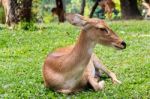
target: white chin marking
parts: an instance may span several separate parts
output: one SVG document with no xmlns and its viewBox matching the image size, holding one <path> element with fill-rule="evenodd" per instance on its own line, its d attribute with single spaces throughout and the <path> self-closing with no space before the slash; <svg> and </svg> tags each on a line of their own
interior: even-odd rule
<svg viewBox="0 0 150 99">
<path fill-rule="evenodd" d="M 95 43 L 93 41 L 90 46 L 89 44 L 90 48 L 88 48 L 88 54 L 90 54 L 90 56 L 93 52 L 93 49 L 95 45 Z"/>
</svg>

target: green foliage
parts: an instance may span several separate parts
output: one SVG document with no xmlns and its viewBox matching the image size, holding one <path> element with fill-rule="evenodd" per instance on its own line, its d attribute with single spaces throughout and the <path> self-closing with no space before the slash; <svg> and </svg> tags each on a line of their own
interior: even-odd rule
<svg viewBox="0 0 150 99">
<path fill-rule="evenodd" d="M 21 29 L 26 30 L 33 31 L 37 29 L 34 23 L 35 22 L 26 22 L 22 21 L 20 22 L 14 27 L 19 30 Z"/>
<path fill-rule="evenodd" d="M 120 0 L 114 0 L 114 1 L 116 5 L 116 9 L 120 11 L 121 11 L 120 4 Z"/>
<path fill-rule="evenodd" d="M 147 21 L 138 21 L 118 21 L 116 22 L 112 21 L 108 23 L 113 30 L 116 31 L 119 36 L 125 40 L 127 44 L 127 49 L 120 51 L 118 51 L 112 48 L 101 46 L 98 45 L 95 49 L 95 52 L 101 59 L 106 66 L 117 74 L 118 79 L 122 81 L 122 85 L 116 85 L 112 84 L 110 79 L 104 74 L 101 79 L 105 80 L 106 84 L 105 89 L 102 91 L 96 92 L 91 89 L 86 89 L 82 91 L 72 95 L 67 95 L 61 94 L 45 88 L 43 84 L 42 73 L 42 67 L 45 58 L 49 52 L 51 52 L 57 48 L 72 44 L 75 42 L 76 38 L 79 34 L 80 30 L 77 28 L 66 23 L 62 24 L 54 23 L 35 25 L 38 27 L 33 31 L 26 31 L 19 29 L 9 30 L 3 27 L 0 31 L 0 98 L 5 99 L 9 98 L 10 99 L 26 98 L 48 99 L 46 98 L 53 99 L 62 98 L 93 99 L 128 99 L 132 98 L 139 99 L 146 99 L 150 97 L 150 88 L 149 84 L 150 78 L 149 79 L 150 63 L 150 35 L 149 37 L 150 31 L 150 27 L 149 29 L 150 23 Z"/>
<path fill-rule="evenodd" d="M 41 3 L 42 5 L 42 0 L 33 0 L 32 3 L 32 17 L 33 21 L 36 21 L 34 22 L 38 21 L 39 17 L 40 19 L 42 15 L 42 11 L 41 13 L 42 9 L 41 5 L 42 7 Z"/>
</svg>

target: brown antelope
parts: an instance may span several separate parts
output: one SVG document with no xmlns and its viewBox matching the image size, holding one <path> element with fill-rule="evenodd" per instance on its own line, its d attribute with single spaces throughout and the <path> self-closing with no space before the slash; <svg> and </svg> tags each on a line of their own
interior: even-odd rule
<svg viewBox="0 0 150 99">
<path fill-rule="evenodd" d="M 73 24 L 73 25 L 82 27 L 82 29 L 79 37 L 75 45 L 64 48 L 58 49 L 54 52 L 48 55 L 45 61 L 43 68 L 43 73 L 44 83 L 46 87 L 51 88 L 59 92 L 65 93 L 69 93 L 78 91 L 78 90 L 82 89 L 88 85 L 88 83 L 93 87 L 95 91 L 102 90 L 104 87 L 104 81 L 99 81 L 98 77 L 99 70 L 103 71 L 104 72 L 110 77 L 111 77 L 113 83 L 121 83 L 118 79 L 117 81 L 116 75 L 105 67 L 102 64 L 98 58 L 93 52 L 93 50 L 96 44 L 102 44 L 107 46 L 111 46 L 120 49 L 125 49 L 126 45 L 126 43 L 121 39 L 109 28 L 105 22 L 99 19 L 93 18 L 86 18 L 78 14 L 66 14 L 66 20 Z"/>
<path fill-rule="evenodd" d="M 115 2 L 114 4 L 113 0 L 101 0 L 99 3 L 99 5 L 104 11 L 108 16 L 109 19 L 111 19 L 113 10 L 115 9 Z"/>
<path fill-rule="evenodd" d="M 145 19 L 149 19 L 150 17 L 150 3 L 146 2 L 143 0 L 142 4 L 145 9 Z"/>
<path fill-rule="evenodd" d="M 64 20 L 64 15 L 65 11 L 60 8 L 54 7 L 53 9 L 52 7 L 51 13 L 52 11 L 52 16 L 56 16 L 54 15 L 58 16 L 59 22 L 64 22 L 65 18 Z"/>
<path fill-rule="evenodd" d="M 58 10 L 55 6 L 53 9 L 52 7 L 51 13 L 52 11 L 52 16 L 56 15 L 57 17 L 58 13 Z"/>
</svg>

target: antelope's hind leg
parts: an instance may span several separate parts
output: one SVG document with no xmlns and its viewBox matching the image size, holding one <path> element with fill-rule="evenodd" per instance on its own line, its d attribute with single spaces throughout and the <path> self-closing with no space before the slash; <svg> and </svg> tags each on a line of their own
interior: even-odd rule
<svg viewBox="0 0 150 99">
<path fill-rule="evenodd" d="M 116 73 L 114 73 L 107 68 L 105 67 L 107 66 L 104 66 L 97 56 L 94 54 L 93 53 L 91 60 L 92 58 L 93 63 L 95 68 L 99 70 L 104 72 L 105 73 L 111 78 L 113 83 L 116 83 L 121 84 L 121 81 L 118 80 L 115 74 Z"/>
</svg>

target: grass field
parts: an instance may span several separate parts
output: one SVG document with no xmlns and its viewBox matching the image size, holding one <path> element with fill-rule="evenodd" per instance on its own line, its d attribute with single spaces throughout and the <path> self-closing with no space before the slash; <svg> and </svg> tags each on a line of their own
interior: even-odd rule
<svg viewBox="0 0 150 99">
<path fill-rule="evenodd" d="M 97 55 L 103 62 L 106 66 L 117 74 L 118 79 L 122 81 L 122 85 L 113 85 L 108 77 L 105 74 L 103 78 L 106 83 L 105 89 L 102 91 L 96 92 L 91 89 L 86 89 L 82 91 L 72 95 L 66 95 L 58 93 L 44 87 L 42 77 L 41 70 L 44 60 L 48 53 L 59 47 L 63 47 L 70 44 L 74 43 L 80 31 L 79 29 L 66 23 L 65 24 L 51 23 L 47 25 L 38 25 L 37 29 L 33 31 L 27 31 L 16 29 L 12 30 L 8 30 L 8 29 L 2 26 L 0 29 L 0 99 L 9 99 L 26 98 L 24 99 L 31 98 L 37 99 L 54 98 L 77 98 L 81 99 L 85 98 L 92 99 L 117 99 L 124 98 L 124 99 L 128 98 L 143 99 L 150 98 L 150 21 L 132 21 L 123 21 L 107 22 L 113 30 L 117 32 L 117 34 L 125 40 L 127 44 L 127 49 L 120 51 L 118 51 L 112 48 L 106 47 L 100 45 L 96 45 L 95 52 Z"/>
</svg>

